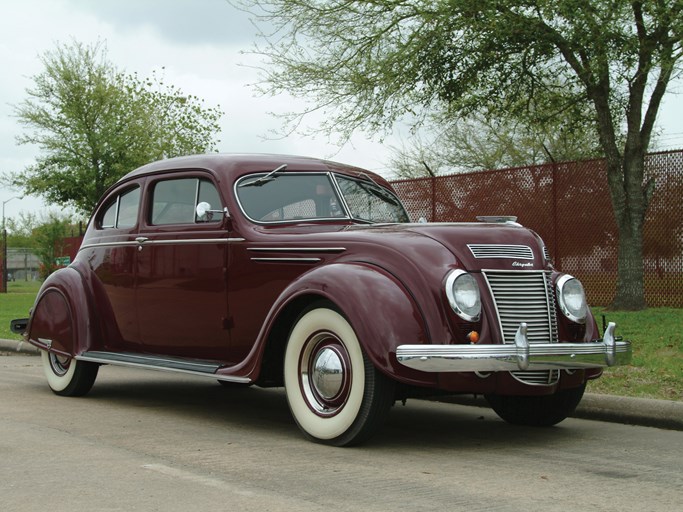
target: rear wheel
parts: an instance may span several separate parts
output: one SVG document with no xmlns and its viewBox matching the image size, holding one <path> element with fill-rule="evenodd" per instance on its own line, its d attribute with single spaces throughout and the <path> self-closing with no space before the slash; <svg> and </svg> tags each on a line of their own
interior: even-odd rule
<svg viewBox="0 0 683 512">
<path fill-rule="evenodd" d="M 284 363 L 284 376 L 287 399 L 294 419 L 307 437 L 317 442 L 339 446 L 357 444 L 367 439 L 381 426 L 394 400 L 394 383 L 375 368 L 363 351 L 352 327 L 342 315 L 332 308 L 332 304 L 324 303 L 308 309 L 298 319 L 288 338 Z"/>
<path fill-rule="evenodd" d="M 45 351 L 41 351 L 42 360 L 44 371 L 48 381 L 48 385 L 55 394 L 62 396 L 82 396 L 88 393 L 94 384 L 98 371 L 99 365 L 90 362 L 78 361 L 72 358 Z"/>
<path fill-rule="evenodd" d="M 486 395 L 485 398 L 493 409 L 502 419 L 511 424 L 531 426 L 552 426 L 562 421 L 572 414 L 580 402 L 584 393 L 586 385 L 585 382 L 582 386 L 575 388 L 560 391 L 552 395 L 532 396 L 524 396 Z"/>
</svg>

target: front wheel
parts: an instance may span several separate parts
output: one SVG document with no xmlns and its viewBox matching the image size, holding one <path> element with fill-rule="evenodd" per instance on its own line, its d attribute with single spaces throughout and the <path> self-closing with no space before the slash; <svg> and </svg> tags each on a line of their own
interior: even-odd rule
<svg viewBox="0 0 683 512">
<path fill-rule="evenodd" d="M 288 338 L 284 362 L 284 378 L 287 398 L 292 415 L 300 428 L 308 438 L 317 442 L 338 446 L 357 444 L 367 439 L 381 426 L 394 400 L 394 382 L 376 370 L 363 351 L 352 327 L 343 316 L 326 303 L 324 307 L 317 306 L 307 310 L 299 317 Z"/>
<path fill-rule="evenodd" d="M 496 413 L 505 421 L 512 424 L 530 426 L 552 426 L 562 421 L 572 414 L 581 400 L 585 390 L 585 382 L 581 387 L 563 390 L 551 395 L 533 396 L 523 396 L 485 395 L 486 400 Z"/>
<path fill-rule="evenodd" d="M 72 358 L 63 356 L 43 350 L 41 353 L 42 362 L 44 370 L 49 386 L 54 393 L 61 396 L 82 396 L 88 393 L 92 387 L 97 376 L 99 365 L 90 362 L 78 361 Z"/>
</svg>

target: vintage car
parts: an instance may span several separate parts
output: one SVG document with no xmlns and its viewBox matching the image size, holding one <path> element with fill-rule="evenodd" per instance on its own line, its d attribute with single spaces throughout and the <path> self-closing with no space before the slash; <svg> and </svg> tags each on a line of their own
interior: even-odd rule
<svg viewBox="0 0 683 512">
<path fill-rule="evenodd" d="M 379 428 L 395 400 L 441 394 L 483 394 L 502 419 L 517 424 L 548 426 L 564 420 L 580 402 L 587 382 L 600 376 L 603 367 L 630 362 L 631 345 L 615 336 L 613 323 L 600 335 L 578 279 L 555 271 L 541 237 L 508 218 L 485 218 L 473 223 L 410 223 L 408 214 L 386 180 L 365 170 L 322 160 L 288 156 L 211 155 L 162 160 L 132 171 L 108 190 L 96 208 L 74 263 L 48 277 L 39 293 L 29 319 L 14 320 L 14 328 L 40 349 L 49 387 L 58 395 L 80 396 L 90 391 L 101 365 L 120 365 L 204 376 L 229 385 L 283 386 L 295 422 L 309 439 L 336 446 L 363 442 Z"/>
</svg>

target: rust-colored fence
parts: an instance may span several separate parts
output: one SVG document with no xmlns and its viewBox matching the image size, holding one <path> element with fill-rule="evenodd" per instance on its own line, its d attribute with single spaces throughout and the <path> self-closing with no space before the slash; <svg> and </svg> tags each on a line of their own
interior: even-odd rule
<svg viewBox="0 0 683 512">
<path fill-rule="evenodd" d="M 604 160 L 592 160 L 418 179 L 395 181 L 393 185 L 406 206 L 413 220 L 423 217 L 432 222 L 475 221 L 476 215 L 516 215 L 520 223 L 534 230 L 543 237 L 558 269 L 576 276 L 584 283 L 591 305 L 608 305 L 614 298 L 616 282 L 618 233 L 608 192 Z M 646 175 L 655 179 L 655 191 L 647 213 L 644 232 L 645 295 L 647 304 L 652 307 L 683 307 L 683 151 L 649 154 L 646 160 Z"/>
</svg>

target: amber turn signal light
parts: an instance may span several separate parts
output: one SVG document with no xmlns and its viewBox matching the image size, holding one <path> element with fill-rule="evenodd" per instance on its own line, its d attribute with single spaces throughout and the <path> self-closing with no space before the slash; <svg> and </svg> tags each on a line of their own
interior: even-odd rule
<svg viewBox="0 0 683 512">
<path fill-rule="evenodd" d="M 471 331 L 466 337 L 472 344 L 477 343 L 479 340 L 480 339 L 479 334 L 477 331 Z"/>
</svg>

